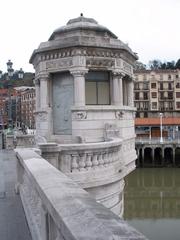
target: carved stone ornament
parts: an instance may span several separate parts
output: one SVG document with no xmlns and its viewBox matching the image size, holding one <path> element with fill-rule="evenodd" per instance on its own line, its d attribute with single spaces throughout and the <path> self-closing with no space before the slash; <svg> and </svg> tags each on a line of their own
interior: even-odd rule
<svg viewBox="0 0 180 240">
<path fill-rule="evenodd" d="M 46 62 L 46 69 L 55 69 L 64 68 L 72 66 L 73 62 L 72 64 L 72 59 L 62 59 L 58 60 L 55 60 Z"/>
<path fill-rule="evenodd" d="M 76 120 L 80 120 L 87 119 L 87 112 L 85 111 L 80 111 L 78 112 L 74 112 L 73 115 L 73 119 Z"/>
<path fill-rule="evenodd" d="M 37 112 L 35 113 L 36 115 L 37 120 L 40 121 L 46 121 L 47 119 L 47 112 L 43 111 L 41 112 Z"/>
<path fill-rule="evenodd" d="M 133 73 L 132 72 L 132 68 L 131 65 L 124 61 L 123 62 L 123 70 L 129 74 Z"/>
<path fill-rule="evenodd" d="M 114 138 L 115 137 L 119 137 L 119 131 L 118 127 L 114 124 L 105 123 L 105 139 Z"/>
<path fill-rule="evenodd" d="M 122 119 L 124 115 L 124 111 L 116 111 L 115 114 L 115 118 L 118 119 Z"/>
<path fill-rule="evenodd" d="M 88 67 L 113 67 L 115 66 L 115 62 L 114 60 L 104 59 L 97 59 L 91 58 L 93 59 L 87 59 L 86 64 Z"/>
</svg>

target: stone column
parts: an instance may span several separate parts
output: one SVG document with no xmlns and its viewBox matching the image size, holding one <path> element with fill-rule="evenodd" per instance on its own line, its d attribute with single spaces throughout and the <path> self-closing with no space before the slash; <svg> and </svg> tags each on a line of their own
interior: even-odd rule
<svg viewBox="0 0 180 240">
<path fill-rule="evenodd" d="M 36 102 L 36 110 L 37 112 L 40 107 L 40 82 L 38 78 L 37 77 L 34 81 L 35 87 Z"/>
<path fill-rule="evenodd" d="M 113 95 L 114 105 L 121 106 L 123 105 L 123 90 L 122 81 L 123 75 L 119 72 L 113 72 Z"/>
<path fill-rule="evenodd" d="M 74 106 L 85 106 L 85 74 L 89 71 L 85 70 L 75 70 L 71 71 L 72 76 L 73 74 L 74 80 Z"/>
<path fill-rule="evenodd" d="M 40 81 L 40 104 L 41 110 L 44 109 L 46 109 L 48 107 L 49 103 L 48 101 L 49 97 L 49 93 L 48 89 L 49 85 L 49 76 L 47 75 L 43 75 L 39 77 Z"/>
<path fill-rule="evenodd" d="M 131 78 L 128 82 L 128 106 L 133 107 L 134 106 L 133 95 L 134 94 L 133 91 L 133 82 Z"/>
</svg>

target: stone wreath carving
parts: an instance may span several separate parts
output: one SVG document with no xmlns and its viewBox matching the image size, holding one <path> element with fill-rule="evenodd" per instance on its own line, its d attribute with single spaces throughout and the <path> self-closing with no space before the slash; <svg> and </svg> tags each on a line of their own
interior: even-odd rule
<svg viewBox="0 0 180 240">
<path fill-rule="evenodd" d="M 124 115 L 124 111 L 116 111 L 115 114 L 116 119 L 122 119 Z"/>
<path fill-rule="evenodd" d="M 47 119 L 47 113 L 45 112 L 38 112 L 37 115 L 38 121 L 46 121 Z"/>
<path fill-rule="evenodd" d="M 78 112 L 74 112 L 73 114 L 73 118 L 77 120 L 80 120 L 87 119 L 87 112 L 85 111 L 80 111 Z"/>
</svg>

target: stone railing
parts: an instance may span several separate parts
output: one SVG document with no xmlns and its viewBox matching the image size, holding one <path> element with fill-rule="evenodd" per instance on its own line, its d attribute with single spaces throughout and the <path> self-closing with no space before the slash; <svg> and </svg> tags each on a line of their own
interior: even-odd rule
<svg viewBox="0 0 180 240">
<path fill-rule="evenodd" d="M 114 140 L 98 143 L 76 144 L 61 144 L 59 145 L 55 143 L 51 143 L 39 144 L 39 146 L 42 152 L 42 156 L 46 159 L 56 167 L 62 171 L 70 173 L 88 171 L 95 170 L 107 167 L 118 162 L 120 167 L 120 163 L 121 155 L 121 151 L 122 139 L 114 139 Z M 57 160 L 55 164 L 52 163 L 53 160 L 54 162 L 55 156 Z M 54 153 L 59 152 L 59 155 Z"/>
<path fill-rule="evenodd" d="M 16 136 L 15 140 L 16 142 L 16 147 L 32 147 L 36 146 L 35 137 L 35 136 L 31 134 L 29 135 L 22 135 Z"/>
<path fill-rule="evenodd" d="M 34 135 L 6 135 L 6 148 L 9 149 L 13 149 L 17 147 L 21 147 L 20 148 L 26 147 L 27 148 L 36 146 L 35 137 Z"/>
<path fill-rule="evenodd" d="M 122 152 L 122 141 L 119 137 L 108 141 L 95 143 L 67 144 L 45 143 L 39 145 L 42 155 L 42 157 L 77 183 L 84 189 L 88 191 L 91 195 L 93 197 L 100 202 L 117 214 L 122 216 L 124 211 L 123 206 L 123 200 L 124 178 L 127 174 L 127 170 L 128 168 L 125 163 Z M 133 166 L 134 169 L 134 163 Z"/>
<path fill-rule="evenodd" d="M 162 139 L 159 137 L 147 138 L 143 137 L 145 138 L 141 137 L 142 138 L 138 137 L 135 139 L 135 143 L 138 144 L 179 144 L 180 142 L 180 138 L 172 138 L 174 139 L 170 138 L 164 137 Z"/>
<path fill-rule="evenodd" d="M 90 240 L 96 239 L 100 240 L 109 239 L 133 239 L 135 240 L 146 239 L 143 235 L 130 226 L 124 221 L 90 197 L 88 193 L 81 188 L 69 178 L 55 168 L 36 153 L 34 151 L 26 149 L 16 149 L 17 157 L 17 165 L 18 177 L 17 190 L 20 194 L 25 212 L 32 237 L 33 240 L 43 240 L 47 239 L 52 240 L 79 240 L 83 239 Z"/>
</svg>

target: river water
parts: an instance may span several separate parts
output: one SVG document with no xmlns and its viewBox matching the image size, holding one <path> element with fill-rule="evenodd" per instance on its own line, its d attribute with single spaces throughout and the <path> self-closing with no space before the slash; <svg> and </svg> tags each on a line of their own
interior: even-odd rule
<svg viewBox="0 0 180 240">
<path fill-rule="evenodd" d="M 180 168 L 138 168 L 133 172 L 126 177 L 125 182 L 126 182 L 124 195 L 125 199 L 124 210 L 124 219 L 131 225 L 141 232 L 150 240 L 180 240 Z"/>
</svg>

